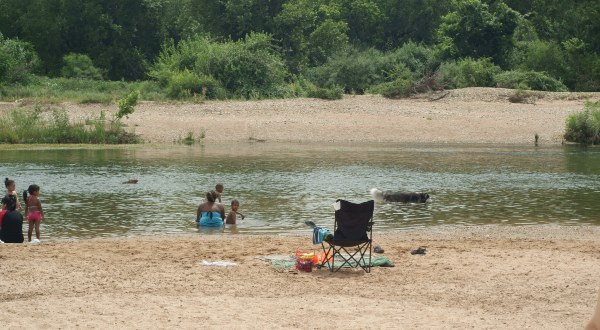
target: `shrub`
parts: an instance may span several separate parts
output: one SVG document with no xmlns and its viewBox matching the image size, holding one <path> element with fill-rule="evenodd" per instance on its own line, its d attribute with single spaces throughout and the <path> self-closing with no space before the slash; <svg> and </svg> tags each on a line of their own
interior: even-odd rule
<svg viewBox="0 0 600 330">
<path fill-rule="evenodd" d="M 491 59 L 487 58 L 476 59 L 465 58 L 455 62 L 446 62 L 441 64 L 437 73 L 437 77 L 439 85 L 452 89 L 470 87 L 494 87 L 494 76 L 502 71 L 499 67 L 492 63 Z"/>
<path fill-rule="evenodd" d="M 135 90 L 137 91 L 133 91 L 120 100 L 118 105 L 119 109 L 115 115 L 116 119 L 120 120 L 124 117 L 129 117 L 127 116 L 135 111 L 134 107 L 136 106 L 140 96 L 140 91 Z"/>
<path fill-rule="evenodd" d="M 0 83 L 20 83 L 24 84 L 28 83 L 32 73 L 37 69 L 40 63 L 39 58 L 33 47 L 30 43 L 18 40 L 6 39 L 0 33 Z"/>
<path fill-rule="evenodd" d="M 414 84 L 412 81 L 404 79 L 398 79 L 393 81 L 384 83 L 374 87 L 372 91 L 374 93 L 378 93 L 385 97 L 390 98 L 398 98 L 407 97 L 414 93 Z"/>
<path fill-rule="evenodd" d="M 83 123 L 70 123 L 69 117 L 64 109 L 54 109 L 50 117 L 41 115 L 43 112 L 40 106 L 36 106 L 32 109 L 15 109 L 8 113 L 0 117 L 0 143 L 98 143 L 107 144 L 130 143 L 136 143 L 141 142 L 139 138 L 133 134 L 125 132 L 119 121 L 112 121 L 107 124 L 103 112 L 97 120 L 90 121 L 92 125 L 88 127 Z"/>
<path fill-rule="evenodd" d="M 171 98 L 184 98 L 198 96 L 209 99 L 224 99 L 226 96 L 226 92 L 217 80 L 210 76 L 200 76 L 186 69 L 183 71 L 175 73 L 170 77 L 166 90 L 167 96 Z"/>
<path fill-rule="evenodd" d="M 10 59 L 6 53 L 2 52 L 0 52 L 0 86 L 2 86 L 5 81 L 7 76 L 8 76 L 9 67 L 9 63 Z"/>
<path fill-rule="evenodd" d="M 508 97 L 509 102 L 514 103 L 525 103 L 534 104 L 538 96 L 536 92 L 533 92 L 529 90 L 525 90 L 520 88 L 516 90 Z"/>
<path fill-rule="evenodd" d="M 333 87 L 329 88 L 323 88 L 315 86 L 313 87 L 308 89 L 306 95 L 307 97 L 312 98 L 317 98 L 329 100 L 334 100 L 341 99 L 342 97 L 343 92 L 341 88 L 337 88 Z"/>
<path fill-rule="evenodd" d="M 379 91 L 379 86 L 383 87 L 386 82 L 398 85 L 396 73 L 399 68 L 409 73 L 408 81 L 416 81 L 422 78 L 426 73 L 431 71 L 437 62 L 435 52 L 431 48 L 411 42 L 407 42 L 393 51 L 384 52 L 371 48 L 363 49 L 355 47 L 344 48 L 331 56 L 326 63 L 320 66 L 306 69 L 304 73 L 307 78 L 319 87 L 330 88 L 334 86 L 342 86 L 345 93 L 356 93 L 361 94 L 368 90 L 372 91 L 373 87 Z"/>
<path fill-rule="evenodd" d="M 498 74 L 495 76 L 496 86 L 501 88 L 524 89 L 543 91 L 563 92 L 568 91 L 567 87 L 560 81 L 545 74 L 546 73 L 531 71 L 507 71 Z"/>
<path fill-rule="evenodd" d="M 99 69 L 94 66 L 92 61 L 89 56 L 84 54 L 71 53 L 63 56 L 63 66 L 61 72 L 63 77 L 70 78 L 76 78 L 98 80 L 102 79 L 102 75 Z"/>
<path fill-rule="evenodd" d="M 284 90 L 279 87 L 283 85 L 288 74 L 281 57 L 274 49 L 272 37 L 266 34 L 258 33 L 253 33 L 238 41 L 216 42 L 205 37 L 182 41 L 177 45 L 172 44 L 164 46 L 162 51 L 152 68 L 149 75 L 165 86 L 172 84 L 173 76 L 187 70 L 209 84 L 211 77 L 219 83 L 214 86 L 222 86 L 229 95 L 246 98 L 281 97 Z M 188 74 L 176 78 L 188 83 L 196 84 L 200 80 Z M 180 95 L 179 90 L 173 86 L 172 95 Z"/>
<path fill-rule="evenodd" d="M 568 68 L 567 59 L 568 53 L 558 44 L 551 41 L 534 40 L 528 41 L 518 42 L 514 48 L 510 56 L 511 68 L 521 71 L 545 72 L 549 76 L 556 78 L 565 78 L 571 75 Z"/>
<path fill-rule="evenodd" d="M 395 68 L 391 71 L 390 76 L 392 81 L 385 82 L 374 87 L 369 91 L 372 93 L 377 93 L 389 98 L 398 98 L 410 96 L 410 95 L 415 93 L 414 85 L 413 74 L 407 67 L 400 65 Z"/>
<path fill-rule="evenodd" d="M 387 55 L 389 64 L 393 67 L 400 65 L 406 68 L 412 73 L 413 79 L 417 80 L 424 76 L 428 72 L 433 71 L 434 67 L 437 66 L 437 60 L 436 55 L 433 49 L 413 42 L 407 42 Z"/>
<path fill-rule="evenodd" d="M 370 87 L 384 82 L 384 74 L 386 67 L 386 59 L 383 53 L 375 49 L 371 48 L 364 50 L 360 50 L 356 48 L 347 48 L 349 49 L 337 53 L 330 58 L 324 65 L 317 67 L 307 69 L 305 74 L 307 78 L 320 87 L 327 88 L 331 88 L 334 86 L 342 86 L 344 92 L 348 93 L 355 92 L 361 94 Z"/>
<path fill-rule="evenodd" d="M 569 115 L 566 120 L 566 127 L 564 137 L 566 141 L 587 144 L 600 144 L 600 102 L 588 102 L 582 112 Z"/>
</svg>

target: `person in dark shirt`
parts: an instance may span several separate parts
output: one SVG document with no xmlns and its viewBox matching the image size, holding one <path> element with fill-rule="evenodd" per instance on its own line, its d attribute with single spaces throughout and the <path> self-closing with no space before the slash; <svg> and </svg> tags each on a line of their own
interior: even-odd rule
<svg viewBox="0 0 600 330">
<path fill-rule="evenodd" d="M 17 201 L 15 195 L 6 195 L 2 200 L 2 204 L 6 205 L 6 212 L 2 218 L 0 225 L 0 240 L 6 243 L 23 243 L 24 239 L 22 230 L 23 222 L 23 217 L 21 213 L 16 210 L 17 206 Z"/>
</svg>

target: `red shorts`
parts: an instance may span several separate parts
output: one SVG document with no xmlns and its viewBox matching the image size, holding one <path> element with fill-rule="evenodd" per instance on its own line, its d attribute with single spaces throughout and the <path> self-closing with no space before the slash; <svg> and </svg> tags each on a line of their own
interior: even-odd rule
<svg viewBox="0 0 600 330">
<path fill-rule="evenodd" d="M 40 211 L 36 211 L 32 212 L 28 212 L 27 219 L 30 221 L 40 221 L 42 220 L 42 216 Z"/>
</svg>

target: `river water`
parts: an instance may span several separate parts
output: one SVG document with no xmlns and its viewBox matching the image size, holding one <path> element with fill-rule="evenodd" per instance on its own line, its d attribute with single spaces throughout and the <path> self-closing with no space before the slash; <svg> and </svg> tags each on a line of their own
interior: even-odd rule
<svg viewBox="0 0 600 330">
<path fill-rule="evenodd" d="M 470 226 L 488 224 L 527 226 L 543 224 L 574 225 L 600 225 L 600 148 L 573 146 L 539 146 L 425 145 L 399 144 L 301 144 L 241 143 L 232 144 L 184 146 L 54 147 L 25 148 L 3 147 L 0 151 L 0 175 L 14 179 L 20 192 L 32 183 L 39 184 L 46 217 L 42 225 L 42 239 L 121 237 L 152 234 L 193 233 L 199 231 L 194 226 L 195 209 L 205 195 L 218 181 L 225 185 L 223 201 L 228 211 L 231 199 L 238 199 L 246 219 L 236 226 L 228 226 L 224 231 L 244 234 L 309 232 L 303 221 L 310 220 L 322 226 L 333 226 L 333 204 L 338 197 L 359 203 L 370 199 L 369 190 L 374 187 L 384 190 L 428 192 L 432 201 L 424 204 L 376 204 L 374 218 L 376 231 L 402 230 L 441 225 Z M 138 179 L 138 184 L 122 184 L 129 179 Z"/>
</svg>

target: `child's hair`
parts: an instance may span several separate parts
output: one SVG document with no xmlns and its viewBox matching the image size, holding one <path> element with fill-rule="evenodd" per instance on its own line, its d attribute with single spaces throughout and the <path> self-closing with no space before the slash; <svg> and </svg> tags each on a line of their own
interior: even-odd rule
<svg viewBox="0 0 600 330">
<path fill-rule="evenodd" d="M 30 196 L 32 194 L 36 191 L 39 191 L 40 187 L 38 185 L 34 184 L 33 184 L 29 186 L 28 189 L 23 191 L 23 200 L 26 201 L 27 201 L 27 196 L 29 192 Z"/>
<path fill-rule="evenodd" d="M 239 205 L 239 201 L 237 199 L 233 199 L 231 202 L 232 207 L 235 203 L 236 204 Z"/>
<path fill-rule="evenodd" d="M 15 183 L 15 181 L 8 178 L 5 178 L 5 187 L 8 188 L 9 186 L 10 185 Z"/>
<path fill-rule="evenodd" d="M 13 195 L 6 195 L 2 200 L 2 204 L 4 204 L 7 210 L 12 211 L 14 211 L 16 208 L 16 203 L 17 201 L 15 196 Z"/>
<path fill-rule="evenodd" d="M 213 190 L 206 194 L 206 197 L 207 201 L 211 202 L 215 202 L 217 199 L 217 193 Z"/>
<path fill-rule="evenodd" d="M 224 185 L 221 183 L 217 183 L 215 186 L 215 190 L 218 191 L 224 189 Z"/>
</svg>

